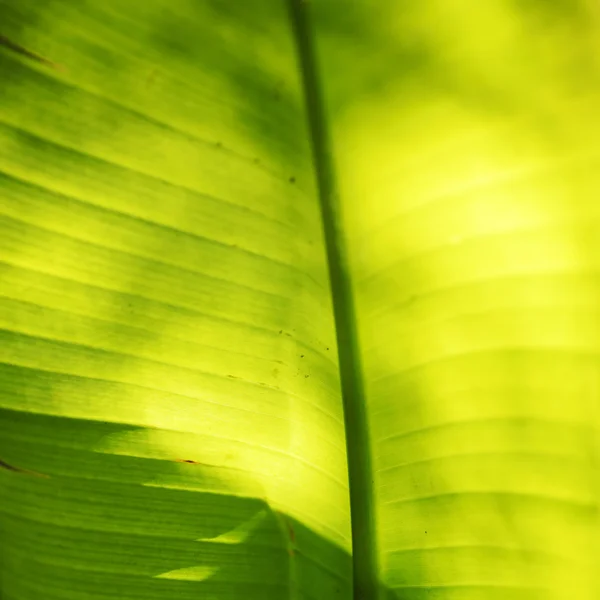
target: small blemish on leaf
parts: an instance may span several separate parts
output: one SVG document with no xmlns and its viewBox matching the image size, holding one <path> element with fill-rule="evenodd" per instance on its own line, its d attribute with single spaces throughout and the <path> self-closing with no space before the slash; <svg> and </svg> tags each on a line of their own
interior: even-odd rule
<svg viewBox="0 0 600 600">
<path fill-rule="evenodd" d="M 32 471 L 11 465 L 1 460 L 0 461 L 0 467 L 15 473 L 26 474 L 39 477 L 48 478 L 50 477 L 45 474 L 34 471 Z"/>
<path fill-rule="evenodd" d="M 147 78 L 146 85 L 148 87 L 150 87 L 154 82 L 156 78 L 156 74 L 157 70 L 155 69 L 153 69 L 149 74 Z"/>
<path fill-rule="evenodd" d="M 294 178 L 293 176 L 289 178 L 289 182 L 291 183 L 295 183 L 296 180 L 295 177 Z"/>
<path fill-rule="evenodd" d="M 279 330 L 279 334 L 282 334 L 283 332 L 283 330 Z"/>
<path fill-rule="evenodd" d="M 304 358 L 304 355 L 300 355 L 300 358 Z"/>
<path fill-rule="evenodd" d="M 308 378 L 310 376 L 307 374 L 305 374 L 305 378 Z"/>
<path fill-rule="evenodd" d="M 65 71 L 64 67 L 16 43 L 5 36 L 0 34 L 0 45 L 14 52 L 44 65 L 60 71 Z"/>
</svg>

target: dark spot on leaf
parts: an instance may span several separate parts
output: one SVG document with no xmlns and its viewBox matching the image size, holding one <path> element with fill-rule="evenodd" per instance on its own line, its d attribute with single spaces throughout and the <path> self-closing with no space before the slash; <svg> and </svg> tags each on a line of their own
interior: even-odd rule
<svg viewBox="0 0 600 600">
<path fill-rule="evenodd" d="M 0 461 L 0 467 L 15 473 L 25 474 L 45 478 L 49 478 L 49 476 L 45 474 L 34 471 L 32 471 L 11 465 L 1 460 Z"/>
<path fill-rule="evenodd" d="M 329 351 L 329 347 L 327 347 L 326 350 Z"/>
<path fill-rule="evenodd" d="M 216 145 L 216 146 L 220 148 L 221 146 L 222 148 L 222 144 L 221 142 L 217 142 Z"/>
<path fill-rule="evenodd" d="M 286 332 L 285 335 L 289 337 L 292 337 L 291 334 Z"/>
<path fill-rule="evenodd" d="M 203 464 L 198 461 L 190 459 L 178 459 L 174 462 L 189 464 L 194 465 L 196 465 Z"/>
<path fill-rule="evenodd" d="M 308 378 L 310 376 L 307 374 L 305 374 L 305 378 Z"/>
<path fill-rule="evenodd" d="M 289 180 L 290 183 L 294 183 L 296 181 L 295 177 L 290 177 Z"/>
<path fill-rule="evenodd" d="M 11 51 L 35 61 L 46 66 L 59 70 L 64 71 L 64 67 L 55 63 L 44 57 L 26 48 L 11 40 L 5 36 L 0 34 L 0 45 Z"/>
<path fill-rule="evenodd" d="M 156 69 L 153 69 L 149 74 L 146 81 L 146 86 L 149 87 L 154 83 L 156 76 Z"/>
<path fill-rule="evenodd" d="M 281 330 L 280 329 L 279 334 L 282 334 L 284 332 Z"/>
<path fill-rule="evenodd" d="M 300 358 L 304 358 L 304 355 L 300 355 Z"/>
</svg>

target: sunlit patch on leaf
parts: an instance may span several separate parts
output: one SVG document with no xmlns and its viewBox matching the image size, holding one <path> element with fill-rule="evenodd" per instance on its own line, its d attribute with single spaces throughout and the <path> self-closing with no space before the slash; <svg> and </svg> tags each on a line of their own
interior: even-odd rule
<svg viewBox="0 0 600 600">
<path fill-rule="evenodd" d="M 243 544 L 248 538 L 264 521 L 267 515 L 266 511 L 261 511 L 256 514 L 250 519 L 237 527 L 227 532 L 213 538 L 204 538 L 216 543 L 229 544 Z"/>
<path fill-rule="evenodd" d="M 203 581 L 211 577 L 218 571 L 218 567 L 208 566 L 194 566 L 192 567 L 182 568 L 173 570 L 156 576 L 157 578 L 166 579 L 186 580 L 191 581 Z"/>
</svg>

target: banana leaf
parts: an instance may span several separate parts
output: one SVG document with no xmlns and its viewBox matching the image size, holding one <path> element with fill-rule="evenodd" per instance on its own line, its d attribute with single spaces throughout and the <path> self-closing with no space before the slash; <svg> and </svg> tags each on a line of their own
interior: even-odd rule
<svg viewBox="0 0 600 600">
<path fill-rule="evenodd" d="M 594 0 L 409 2 L 405 0 L 0 0 L 0 598 L 4 600 L 239 600 L 594 600 L 599 597 L 598 444 L 600 373 L 600 160 L 600 9 Z"/>
</svg>

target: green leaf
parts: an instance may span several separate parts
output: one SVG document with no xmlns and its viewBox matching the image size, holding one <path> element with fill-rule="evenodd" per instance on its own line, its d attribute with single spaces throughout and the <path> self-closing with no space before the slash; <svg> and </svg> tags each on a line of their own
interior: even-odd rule
<svg viewBox="0 0 600 600">
<path fill-rule="evenodd" d="M 600 13 L 595 2 L 552 2 L 404 2 L 397 2 L 316 3 L 321 23 L 333 31 L 320 39 L 322 78 L 327 94 L 346 237 L 350 251 L 373 446 L 381 574 L 400 598 L 448 600 L 587 599 L 598 598 L 598 355 L 600 291 L 597 274 L 600 252 L 598 231 L 600 175 L 598 148 L 600 73 L 598 38 Z"/>
<path fill-rule="evenodd" d="M 14 43 L 1 49 L 2 105 L 0 125 L 2 298 L 1 303 L 1 461 L 11 467 L 2 470 L 2 596 L 8 598 L 293 598 L 348 597 L 351 582 L 349 510 L 343 420 L 327 272 L 295 51 L 286 5 L 269 2 L 235 5 L 193 1 L 128 3 L 32 2 L 2 4 L 2 35 Z M 22 46 L 62 67 L 58 69 L 13 49 Z"/>
<path fill-rule="evenodd" d="M 414 600 L 594 600 L 598 594 L 598 285 L 598 117 L 600 13 L 592 0 L 454 2 L 257 0 L 104 0 L 0 0 L 0 597 L 4 600 L 210 599 L 377 600 L 383 596 Z"/>
</svg>

